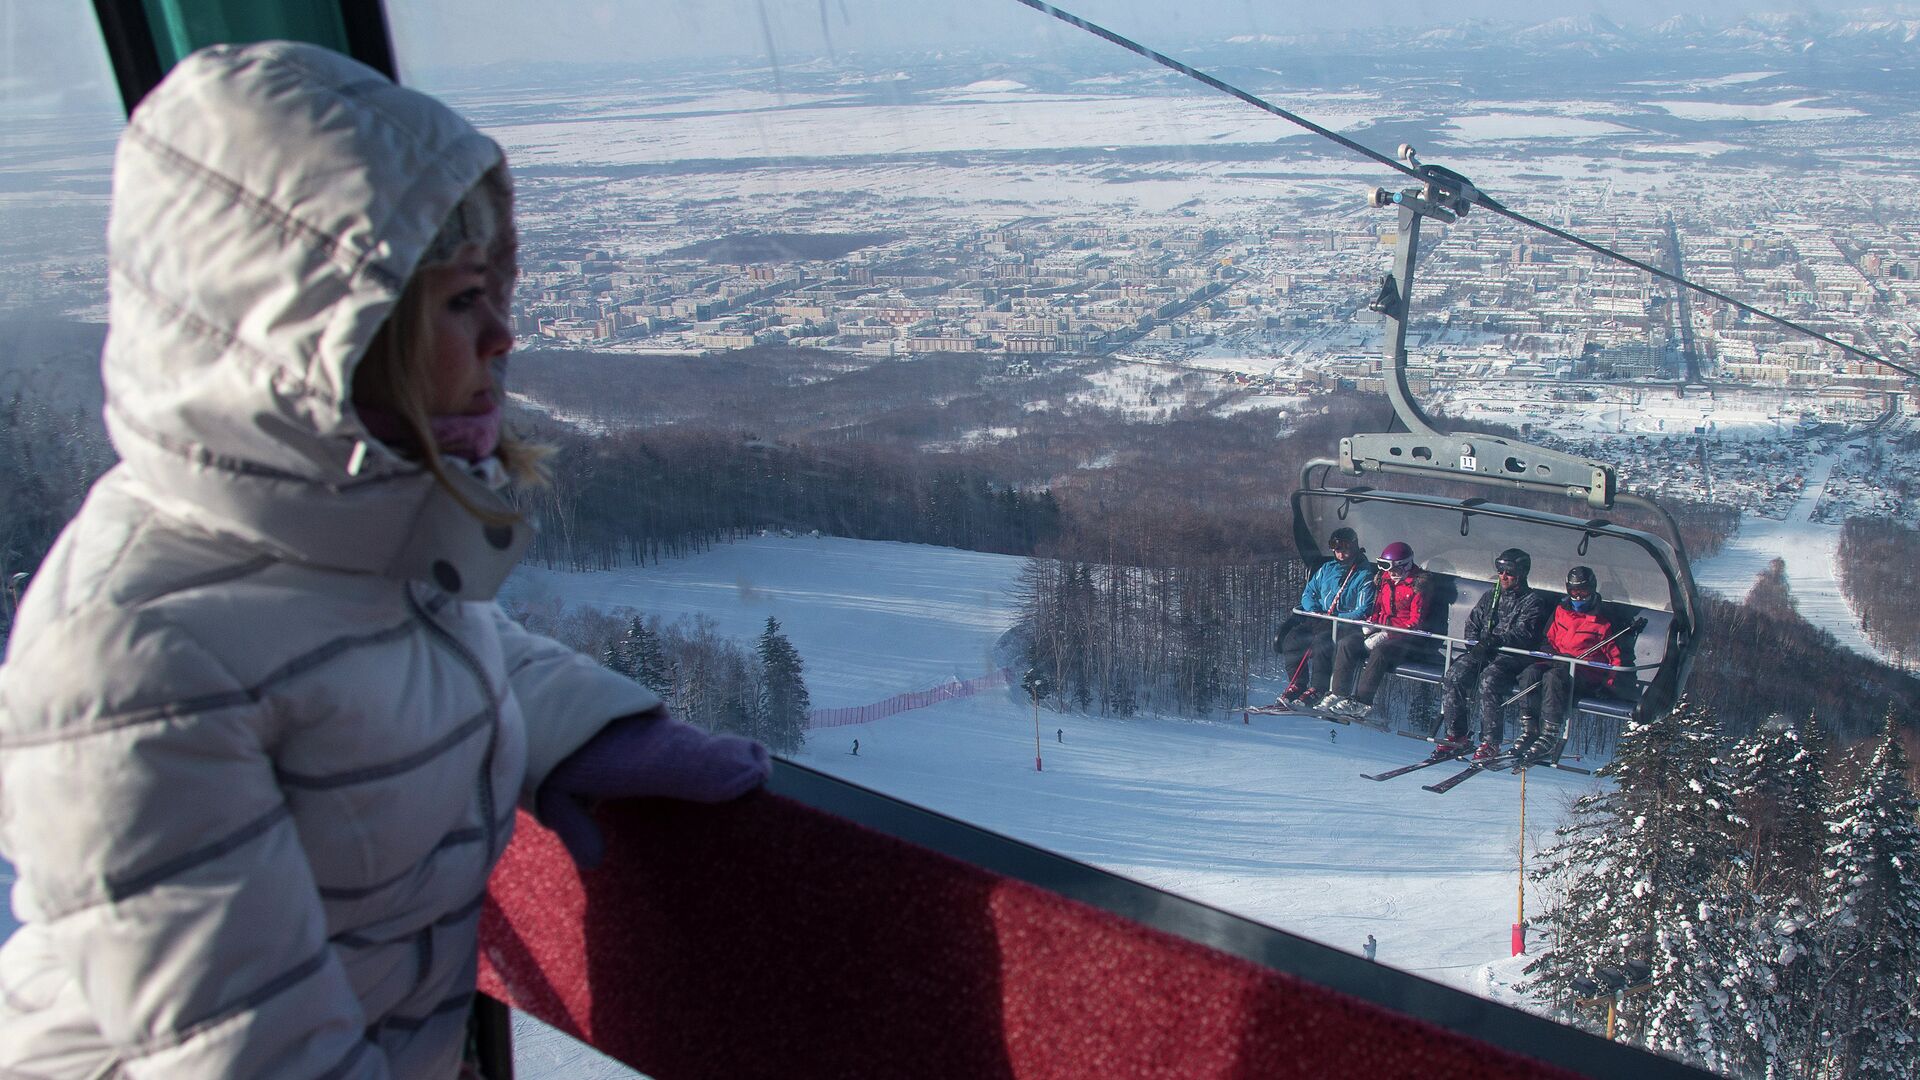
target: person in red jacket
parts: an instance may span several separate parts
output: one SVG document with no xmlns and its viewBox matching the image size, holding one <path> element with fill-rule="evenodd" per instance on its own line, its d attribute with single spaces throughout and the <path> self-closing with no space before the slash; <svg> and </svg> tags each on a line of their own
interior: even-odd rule
<svg viewBox="0 0 1920 1080">
<path fill-rule="evenodd" d="M 1577 682 L 1582 694 L 1611 690 L 1619 673 L 1586 666 L 1573 667 L 1563 662 L 1540 662 L 1529 667 L 1519 675 L 1524 733 L 1514 752 L 1521 761 L 1550 757 L 1556 761 L 1565 742 L 1568 698 Z M 1613 621 L 1603 609 L 1592 569 L 1575 565 L 1567 575 L 1567 595 L 1555 609 L 1545 637 L 1546 650 L 1562 655 L 1615 666 L 1624 664 Z M 1554 718 L 1555 735 L 1549 738 L 1542 734 L 1542 716 Z"/>
<path fill-rule="evenodd" d="M 1401 662 L 1417 652 L 1434 648 L 1430 640 L 1416 635 L 1394 633 L 1385 629 L 1369 629 L 1368 633 L 1341 640 L 1336 654 L 1330 685 L 1344 687 L 1356 667 L 1360 667 L 1350 695 L 1323 702 L 1321 707 L 1340 716 L 1359 720 L 1368 716 L 1381 683 Z M 1424 630 L 1433 586 L 1429 575 L 1415 565 L 1411 546 L 1402 540 L 1386 545 L 1377 562 L 1375 603 L 1368 621 L 1386 627 Z"/>
</svg>

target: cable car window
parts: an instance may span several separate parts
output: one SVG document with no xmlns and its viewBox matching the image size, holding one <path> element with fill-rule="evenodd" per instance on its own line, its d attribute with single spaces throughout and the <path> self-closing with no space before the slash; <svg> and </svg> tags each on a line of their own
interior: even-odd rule
<svg viewBox="0 0 1920 1080">
<path fill-rule="evenodd" d="M 100 419 L 99 352 L 104 333 L 106 290 L 105 235 L 109 170 L 113 148 L 124 121 L 97 25 L 84 3 L 10 5 L 0 20 L 0 252 L 0 461 L 0 638 L 10 629 L 19 597 L 58 531 L 78 508 L 90 482 L 113 462 Z M 0 941 L 16 927 L 11 907 L 0 903 Z M 0 859 L 0 895 L 10 892 L 14 870 Z"/>
<path fill-rule="evenodd" d="M 1294 13 L 1085 2 L 1073 11 L 1107 33 L 1013 0 L 1003 4 L 670 4 L 635 18 L 612 4 L 513 11 L 476 33 L 464 5 L 396 4 L 391 15 L 403 77 L 450 96 L 508 148 L 525 220 L 515 399 L 561 448 L 539 559 L 516 582 L 519 611 L 650 679 L 704 723 L 750 727 L 715 673 L 751 667 L 778 636 L 798 652 L 809 697 L 805 725 L 759 728 L 805 764 L 1328 942 L 1453 984 L 1526 1000 L 1598 1029 L 1612 1000 L 1630 1038 L 1656 1043 L 1644 997 L 1575 990 L 1594 966 L 1563 907 L 1584 870 L 1544 851 L 1623 738 L 1689 693 L 1720 703 L 1728 733 L 1751 739 L 1782 690 L 1699 648 L 1729 618 L 1776 555 L 1809 616 L 1848 603 L 1828 561 L 1847 513 L 1916 518 L 1865 489 L 1914 453 L 1903 311 L 1920 250 L 1893 160 L 1872 149 L 1914 90 L 1890 38 L 1867 66 L 1821 60 L 1823 44 L 1860 40 L 1844 17 L 1503 10 L 1492 23 L 1441 7 L 1302 26 Z M 1524 550 L 1547 611 L 1597 592 L 1612 664 L 1531 642 L 1525 663 L 1568 668 L 1555 771 L 1535 767 L 1524 838 L 1516 768 L 1453 762 L 1370 781 L 1428 757 L 1477 604 L 1502 587 L 1494 556 Z M 1289 619 L 1342 529 L 1357 535 L 1365 576 L 1389 544 L 1408 545 L 1432 607 L 1421 650 L 1362 695 L 1350 665 L 1316 676 Z M 1320 697 L 1337 674 L 1348 712 L 1273 708 L 1275 697 Z M 1826 728 L 1862 739 L 1877 721 L 1833 711 Z M 1847 162 L 1798 182 L 1802 151 Z M 1843 663 L 1899 662 L 1887 637 Z M 1526 734 L 1524 683 L 1507 734 Z M 1904 693 L 1881 667 L 1876 702 Z"/>
<path fill-rule="evenodd" d="M 1715 986 L 1745 1002 L 1817 1072 L 1859 1067 L 1871 1032 L 1821 1042 L 1794 1015 L 1886 1015 L 1865 998 L 1809 1003 L 1754 987 L 1867 985 L 1792 958 L 1840 955 L 1813 939 L 1725 944 L 1747 967 L 1673 947 L 1672 927 L 1794 926 L 1841 937 L 1824 847 L 1785 855 L 1726 808 L 1787 812 L 1712 734 L 1755 762 L 1823 739 L 1865 746 L 1888 714 L 1913 711 L 1914 620 L 1873 603 L 1916 540 L 1913 305 L 1920 291 L 1920 219 L 1908 212 L 1916 93 L 1910 26 L 1837 14 L 1508 8 L 1300 12 L 1087 0 L 1068 16 L 1042 3 L 731 2 L 484 4 L 416 1 L 386 11 L 401 79 L 443 96 L 506 147 L 522 241 L 510 394 L 515 426 L 553 447 L 553 484 L 522 496 L 541 537 L 503 596 L 516 616 L 658 689 L 683 719 L 757 737 L 797 762 L 1347 950 L 1733 1074 L 1758 1071 L 1768 1053 L 1738 1010 L 1672 988 Z M 41 41 L 88 42 L 77 5 L 9 13 L 3 295 L 10 453 L 72 455 L 70 465 L 6 469 L 7 483 L 89 474 L 107 462 L 56 418 L 99 405 L 39 374 L 98 347 L 112 82 L 98 58 L 62 67 Z M 58 528 L 63 494 L 7 498 L 11 538 Z M 1835 813 L 1873 770 L 1836 748 L 1825 774 Z M 41 547 L 8 539 L 7 582 L 31 573 Z M 1698 867 L 1660 861 L 1678 848 L 1716 853 Z"/>
</svg>

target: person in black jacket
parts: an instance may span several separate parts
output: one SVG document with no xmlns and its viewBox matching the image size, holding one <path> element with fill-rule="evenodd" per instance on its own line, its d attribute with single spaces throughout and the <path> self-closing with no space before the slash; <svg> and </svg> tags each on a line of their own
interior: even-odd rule
<svg viewBox="0 0 1920 1080">
<path fill-rule="evenodd" d="M 1495 561 L 1497 581 L 1469 613 L 1464 632 L 1470 645 L 1452 660 L 1443 688 L 1442 721 L 1445 730 L 1436 753 L 1448 755 L 1460 753 L 1468 741 L 1467 724 L 1470 696 L 1477 693 L 1482 741 L 1473 757 L 1479 761 L 1497 756 L 1503 728 L 1501 704 L 1521 671 L 1531 664 L 1531 658 L 1499 651 L 1503 647 L 1529 650 L 1535 648 L 1552 613 L 1553 604 L 1547 594 L 1532 590 L 1527 584 L 1531 557 L 1523 550 L 1511 548 L 1501 552 Z"/>
</svg>

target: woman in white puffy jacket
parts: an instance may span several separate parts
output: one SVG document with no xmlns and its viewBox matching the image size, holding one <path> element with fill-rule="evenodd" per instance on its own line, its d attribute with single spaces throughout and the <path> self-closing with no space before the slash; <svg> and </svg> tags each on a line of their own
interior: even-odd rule
<svg viewBox="0 0 1920 1080">
<path fill-rule="evenodd" d="M 133 113 L 116 158 L 110 235 L 110 329 L 103 361 L 109 430 L 121 462 L 99 482 L 34 579 L 0 671 L 0 850 L 19 872 L 12 902 L 23 925 L 0 951 L 0 1076 L 454 1077 L 475 982 L 477 920 L 489 872 L 510 837 L 516 804 L 535 810 L 590 865 L 599 841 L 579 801 L 614 794 L 730 799 L 765 779 L 764 750 L 671 721 L 649 691 L 508 620 L 492 599 L 530 534 L 497 489 L 535 455 L 498 429 L 515 249 L 509 186 L 500 149 L 439 103 L 321 48 L 276 43 L 207 49 L 185 60 Z"/>
</svg>

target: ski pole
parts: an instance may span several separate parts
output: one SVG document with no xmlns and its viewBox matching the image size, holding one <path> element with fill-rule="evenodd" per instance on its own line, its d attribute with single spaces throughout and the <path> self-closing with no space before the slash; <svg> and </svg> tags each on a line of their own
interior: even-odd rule
<svg viewBox="0 0 1920 1080">
<path fill-rule="evenodd" d="M 1531 693 L 1543 684 L 1544 679 L 1536 681 L 1513 694 L 1501 703 L 1501 708 L 1509 705 Z"/>
<path fill-rule="evenodd" d="M 1638 632 L 1644 630 L 1648 624 L 1648 620 L 1643 616 L 1635 618 L 1626 626 L 1598 642 L 1582 653 L 1574 659 L 1585 659 L 1599 649 L 1619 637 L 1631 632 Z"/>
</svg>

